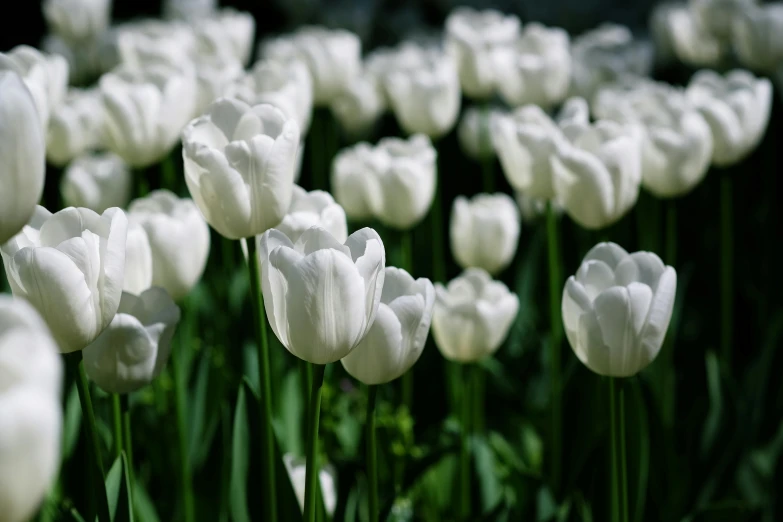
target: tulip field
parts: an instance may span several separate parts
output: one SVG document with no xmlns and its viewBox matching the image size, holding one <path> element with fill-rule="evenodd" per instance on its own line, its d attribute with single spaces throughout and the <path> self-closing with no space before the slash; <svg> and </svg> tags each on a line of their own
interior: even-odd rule
<svg viewBox="0 0 783 522">
<path fill-rule="evenodd" d="M 249 0 L 44 0 L 25 4 L 0 39 L 0 522 L 778 522 L 783 520 L 783 301 L 783 211 L 778 203 L 783 86 L 783 2 L 696 0 L 605 9 L 595 0 L 582 6 L 499 1 Z"/>
</svg>

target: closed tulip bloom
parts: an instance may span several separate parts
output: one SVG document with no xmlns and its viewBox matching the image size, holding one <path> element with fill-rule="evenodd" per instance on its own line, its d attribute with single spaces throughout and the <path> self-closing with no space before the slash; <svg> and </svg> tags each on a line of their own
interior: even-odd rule
<svg viewBox="0 0 783 522">
<path fill-rule="evenodd" d="M 590 250 L 582 262 L 576 275 L 567 279 L 562 300 L 562 317 L 568 341 L 580 361 L 596 374 L 613 377 L 630 377 L 641 371 L 654 360 L 661 348 L 671 317 L 676 293 L 677 277 L 675 269 L 664 265 L 658 256 L 650 252 L 638 252 L 630 254 L 614 243 L 600 243 Z"/>
<path fill-rule="evenodd" d="M 492 274 L 497 274 L 508 266 L 516 253 L 520 231 L 520 217 L 518 209 L 512 198 L 505 194 L 478 194 L 469 200 L 463 196 L 458 196 L 454 201 L 450 223 L 450 233 L 451 249 L 455 259 L 462 268 L 478 267 Z"/>
<path fill-rule="evenodd" d="M 306 462 L 302 459 L 296 459 L 292 454 L 288 453 L 283 456 L 283 461 L 287 472 L 295 493 L 301 512 L 304 508 L 306 482 Z M 323 500 L 325 511 L 329 517 L 333 516 L 337 503 L 337 497 L 336 474 L 332 466 L 327 464 L 320 468 L 318 474 L 318 478 L 320 485 L 321 496 Z"/>
<path fill-rule="evenodd" d="M 317 190 L 308 192 L 296 184 L 293 189 L 292 201 L 288 213 L 280 224 L 274 228 L 282 232 L 293 242 L 296 242 L 305 231 L 314 226 L 319 226 L 331 234 L 338 242 L 343 243 L 347 240 L 348 232 L 345 212 L 341 206 L 337 204 L 328 192 Z"/>
<path fill-rule="evenodd" d="M 222 98 L 215 101 L 204 115 L 192 121 L 183 132 L 183 152 L 186 180 L 191 195 L 209 224 L 227 239 L 238 239 L 258 235 L 280 223 L 287 212 L 291 202 L 294 172 L 300 136 L 298 125 L 294 119 L 289 119 L 277 108 L 265 104 L 252 107 L 238 100 Z"/>
<path fill-rule="evenodd" d="M 711 129 L 714 142 L 712 164 L 721 167 L 738 163 L 757 147 L 763 137 L 769 121 L 772 101 L 772 84 L 767 78 L 758 78 L 745 70 L 733 70 L 723 76 L 711 71 L 704 70 L 696 73 L 686 89 L 687 96 L 704 117 Z"/>
<path fill-rule="evenodd" d="M 294 33 L 265 42 L 262 48 L 262 56 L 284 61 L 301 60 L 308 65 L 313 81 L 314 102 L 316 106 L 328 106 L 361 72 L 361 43 L 356 34 L 343 30 L 333 30 L 318 26 L 305 26 L 297 29 Z"/>
<path fill-rule="evenodd" d="M 562 102 L 567 95 L 571 80 L 571 51 L 568 33 L 561 28 L 549 28 L 537 23 L 532 23 L 525 26 L 521 36 L 514 45 L 504 49 L 498 53 L 498 67 L 506 73 L 498 84 L 501 97 L 511 106 L 534 104 L 548 109 Z"/>
<path fill-rule="evenodd" d="M 153 260 L 149 240 L 144 228 L 140 224 L 131 221 L 128 226 L 123 291 L 128 292 L 135 295 L 139 295 L 152 286 L 153 274 Z"/>
<path fill-rule="evenodd" d="M 385 94 L 378 78 L 374 74 L 364 71 L 335 98 L 331 105 L 331 111 L 345 132 L 351 136 L 361 136 L 370 132 L 387 108 Z"/>
<path fill-rule="evenodd" d="M 511 186 L 516 190 L 523 192 L 533 198 L 550 199 L 554 198 L 554 190 L 551 158 L 564 140 L 561 130 L 548 114 L 535 104 L 518 108 L 510 114 L 499 114 L 491 119 L 491 138 L 505 175 Z"/>
<path fill-rule="evenodd" d="M 435 286 L 436 297 L 432 322 L 433 337 L 444 358 L 461 363 L 471 363 L 493 354 L 505 340 L 518 312 L 519 300 L 502 282 L 493 280 L 487 272 L 479 268 L 468 268 L 445 287 L 437 282 Z"/>
<path fill-rule="evenodd" d="M 715 37 L 702 23 L 687 5 L 677 4 L 664 4 L 658 6 L 654 9 L 651 21 L 651 31 L 656 44 L 656 53 L 661 55 L 661 61 L 665 61 L 675 58 L 681 62 L 696 67 L 703 67 L 718 66 L 727 56 L 730 50 L 729 42 Z"/>
<path fill-rule="evenodd" d="M 689 0 L 688 4 L 690 9 L 703 27 L 716 38 L 722 40 L 727 41 L 731 39 L 734 22 L 740 17 L 742 12 L 758 4 L 758 0 Z"/>
<path fill-rule="evenodd" d="M 100 153 L 81 156 L 75 159 L 66 169 L 61 184 L 61 192 L 65 206 L 84 207 L 100 213 L 111 207 L 125 207 L 130 200 L 131 182 L 131 176 L 129 168 L 121 158 L 111 153 Z"/>
<path fill-rule="evenodd" d="M 48 125 L 47 136 L 47 160 L 55 166 L 65 166 L 75 158 L 91 150 L 100 148 L 102 144 L 102 133 L 104 122 L 104 111 L 100 93 L 96 90 L 89 90 L 71 89 L 64 102 L 52 112 Z"/>
<path fill-rule="evenodd" d="M 549 201 L 553 205 L 553 209 L 556 215 L 561 215 L 563 211 L 562 206 L 555 200 L 548 201 L 531 197 L 522 192 L 517 191 L 515 194 L 515 200 L 519 209 L 522 223 L 532 223 L 536 221 L 546 214 L 547 204 Z"/>
<path fill-rule="evenodd" d="M 166 22 L 154 19 L 150 19 L 123 24 L 114 29 L 106 44 L 105 54 L 116 54 L 111 61 L 106 57 L 107 62 L 106 67 L 111 68 L 120 65 L 125 69 L 141 73 L 144 69 L 154 66 L 166 66 L 177 69 L 182 65 L 189 65 L 196 50 L 197 44 L 196 34 L 191 25 L 175 21 Z"/>
<path fill-rule="evenodd" d="M 563 206 L 566 213 L 581 226 L 588 229 L 601 229 L 619 220 L 634 206 L 638 197 L 641 179 L 641 159 L 640 140 L 631 127 L 608 120 L 601 120 L 595 123 L 572 121 L 562 124 L 566 140 L 561 143 L 551 160 L 556 198 Z"/>
<path fill-rule="evenodd" d="M 265 309 L 272 329 L 282 344 L 294 355 L 310 363 L 325 364 L 336 362 L 349 354 L 367 335 L 375 319 L 381 298 L 384 282 L 385 250 L 380 236 L 372 229 L 364 228 L 351 235 L 343 245 L 321 227 L 312 227 L 303 233 L 294 244 L 283 232 L 273 229 L 265 233 L 260 240 L 259 258 L 262 263 L 261 276 Z"/>
<path fill-rule="evenodd" d="M 255 18 L 250 13 L 230 8 L 223 8 L 212 16 L 201 19 L 196 26 L 196 35 L 207 33 L 216 44 L 223 42 L 238 61 L 246 67 L 249 63 L 255 41 L 256 29 Z"/>
<path fill-rule="evenodd" d="M 446 39 L 451 53 L 457 57 L 460 83 L 466 95 L 475 98 L 486 98 L 492 95 L 504 81 L 509 71 L 503 68 L 496 62 L 499 52 L 513 45 L 519 36 L 520 28 L 520 20 L 514 15 L 505 15 L 498 11 L 490 9 L 479 11 L 466 7 L 460 7 L 451 12 L 445 22 Z"/>
<path fill-rule="evenodd" d="M 171 350 L 171 341 L 180 318 L 180 310 L 164 289 L 154 287 L 146 290 L 138 296 L 124 291 L 117 312 L 110 324 L 90 345 L 83 350 L 84 367 L 88 377 L 106 392 L 122 394 L 134 392 L 150 384 L 163 370 L 168 360 Z"/>
<path fill-rule="evenodd" d="M 425 278 L 414 279 L 404 270 L 393 267 L 386 267 L 383 290 L 377 315 L 367 336 L 350 354 L 341 360 L 343 366 L 349 374 L 364 384 L 375 385 L 387 383 L 398 378 L 408 371 L 419 360 L 427 339 L 431 322 L 435 297 L 435 292 L 431 281 Z"/>
<path fill-rule="evenodd" d="M 0 463 L 0 510 L 3 522 L 23 522 L 31 520 L 56 477 L 59 468 L 62 424 L 61 393 L 63 369 L 57 346 L 45 324 L 33 307 L 23 300 L 14 299 L 6 295 L 0 295 L 0 419 Z"/>
<path fill-rule="evenodd" d="M 179 139 L 180 133 L 192 116 L 196 100 L 196 85 L 194 76 L 164 67 L 156 67 L 134 72 L 127 70 L 105 75 L 101 78 L 100 87 L 105 110 L 104 133 L 107 148 L 119 156 L 134 168 L 143 168 L 161 161 L 172 149 Z"/>
<path fill-rule="evenodd" d="M 496 154 L 492 141 L 491 134 L 491 123 L 494 119 L 504 115 L 502 111 L 493 108 L 489 112 L 473 106 L 463 110 L 457 133 L 461 149 L 467 156 L 476 159 L 480 159 L 493 158 Z"/>
<path fill-rule="evenodd" d="M 96 338 L 112 319 L 118 307 L 123 286 L 127 232 L 127 218 L 119 208 L 110 208 L 100 215 L 88 209 L 70 207 L 53 214 L 39 206 L 22 232 L 0 247 L 9 283 L 15 296 L 27 299 L 39 312 L 47 323 L 62 352 L 67 353 L 81 350 Z"/>
<path fill-rule="evenodd" d="M 333 161 L 330 182 L 335 199 L 344 209 L 348 218 L 357 221 L 366 221 L 372 218 L 373 214 L 367 196 L 371 182 L 369 173 L 372 168 L 375 157 L 373 146 L 366 142 L 362 142 L 338 152 Z"/>
<path fill-rule="evenodd" d="M 734 49 L 741 63 L 747 67 L 757 71 L 770 72 L 775 71 L 783 61 L 783 17 L 783 3 L 770 3 L 759 6 L 750 5 L 740 10 L 732 26 L 732 38 Z"/>
<path fill-rule="evenodd" d="M 0 245 L 18 233 L 29 220 L 42 194 L 45 174 L 45 140 L 34 99 L 19 75 L 14 72 L 0 70 L 0 186 L 4 188 L 0 192 Z"/>
<path fill-rule="evenodd" d="M 109 25 L 111 12 L 111 0 L 43 0 L 42 7 L 44 16 L 52 31 L 67 41 L 72 41 L 76 42 L 93 39 L 105 31 Z"/>
<path fill-rule="evenodd" d="M 129 220 L 142 226 L 146 232 L 152 255 L 152 285 L 164 288 L 174 300 L 181 300 L 188 294 L 201 278 L 207 262 L 210 248 L 210 234 L 209 229 L 201 213 L 195 203 L 190 198 L 179 198 L 168 190 L 155 190 L 146 197 L 134 200 L 129 207 Z"/>
</svg>

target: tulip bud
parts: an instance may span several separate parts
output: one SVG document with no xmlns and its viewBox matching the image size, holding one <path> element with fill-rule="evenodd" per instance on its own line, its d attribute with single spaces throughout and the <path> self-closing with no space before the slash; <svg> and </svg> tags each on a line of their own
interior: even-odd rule
<svg viewBox="0 0 783 522">
<path fill-rule="evenodd" d="M 31 520 L 57 475 L 59 467 L 62 423 L 61 392 L 63 374 L 62 363 L 56 344 L 36 310 L 23 300 L 14 299 L 6 295 L 0 295 L 0 419 L 0 463 L 0 512 L 4 521 L 19 522 Z"/>
<path fill-rule="evenodd" d="M 314 226 L 321 227 L 331 234 L 338 242 L 343 243 L 348 239 L 347 224 L 345 212 L 341 206 L 337 204 L 328 192 L 317 190 L 308 192 L 295 184 L 293 191 L 292 201 L 288 213 L 280 224 L 274 228 L 282 232 L 293 242 L 296 242 L 306 230 Z"/>
<path fill-rule="evenodd" d="M 210 246 L 210 235 L 208 226 L 193 200 L 186 198 L 181 199 L 168 190 L 155 190 L 146 197 L 135 200 L 129 206 L 129 218 L 131 222 L 140 224 L 146 232 L 152 254 L 152 285 L 164 288 L 174 300 L 181 300 L 186 296 L 201 278 L 207 262 Z"/>
<path fill-rule="evenodd" d="M 488 98 L 504 80 L 509 70 L 503 69 L 497 61 L 498 55 L 501 51 L 512 46 L 520 35 L 520 20 L 514 15 L 505 15 L 498 11 L 490 9 L 479 11 L 466 7 L 460 7 L 451 12 L 446 20 L 445 25 L 447 44 L 451 53 L 457 57 L 460 83 L 466 95 L 475 98 Z"/>
<path fill-rule="evenodd" d="M 146 233 L 143 227 L 139 224 L 135 222 L 130 222 L 128 228 L 123 291 L 136 295 L 139 295 L 152 286 L 153 274 L 153 267 L 152 254 L 149 241 Z"/>
<path fill-rule="evenodd" d="M 779 3 L 770 3 L 759 6 L 751 4 L 743 9 L 739 9 L 732 26 L 732 39 L 735 51 L 743 65 L 757 71 L 772 72 L 776 70 L 783 61 L 783 43 L 778 35 L 783 34 L 783 6 Z"/>
<path fill-rule="evenodd" d="M 111 0 L 44 0 L 42 4 L 43 14 L 52 31 L 67 41 L 77 42 L 94 39 L 106 30 L 110 22 Z"/>
<path fill-rule="evenodd" d="M 44 136 L 34 99 L 22 80 L 15 72 L 0 70 L 0 187 L 4 187 L 0 191 L 0 244 L 7 241 L 21 230 L 31 217 L 42 194 L 45 174 L 45 145 Z"/>
<path fill-rule="evenodd" d="M 387 383 L 403 375 L 416 363 L 422 353 L 429 332 L 435 298 L 434 288 L 430 280 L 423 278 L 415 280 L 404 270 L 392 267 L 386 267 L 383 289 L 377 315 L 366 337 L 351 353 L 341 360 L 343 366 L 350 375 L 365 384 L 374 385 Z"/>
<path fill-rule="evenodd" d="M 454 202 L 451 216 L 450 229 L 451 248 L 455 259 L 462 268 L 476 267 L 481 268 L 492 274 L 498 273 L 508 266 L 516 253 L 520 231 L 520 219 L 519 212 L 512 198 L 504 193 L 491 194 L 479 194 L 469 200 L 463 196 L 458 196 Z"/>
<path fill-rule="evenodd" d="M 682 63 L 695 67 L 715 67 L 721 64 L 730 52 L 729 42 L 714 37 L 694 14 L 688 5 L 672 4 L 661 4 L 654 9 L 651 22 L 651 30 L 656 46 L 656 54 L 663 54 L 662 61 L 675 56 Z"/>
<path fill-rule="evenodd" d="M 476 107 L 470 107 L 463 111 L 458 130 L 458 137 L 462 151 L 468 156 L 475 159 L 485 159 L 494 158 L 496 152 L 491 140 L 491 121 L 504 115 L 500 110 L 494 109 L 486 111 Z"/>
<path fill-rule="evenodd" d="M 183 152 L 186 180 L 191 195 L 209 224 L 227 239 L 238 239 L 258 235 L 280 223 L 287 212 L 291 201 L 294 171 L 300 136 L 296 120 L 286 118 L 282 111 L 270 105 L 259 105 L 252 107 L 238 100 L 222 98 L 215 101 L 204 115 L 192 121 L 183 132 Z"/>
<path fill-rule="evenodd" d="M 100 213 L 111 207 L 125 207 L 130 199 L 131 183 L 131 174 L 129 168 L 120 157 L 110 153 L 102 153 L 81 156 L 75 159 L 66 169 L 60 187 L 64 202 L 67 206 L 84 207 Z"/>
<path fill-rule="evenodd" d="M 331 172 L 331 183 L 332 191 L 336 200 L 344 209 L 348 218 L 352 220 L 363 221 L 371 219 L 373 214 L 368 201 L 367 194 L 369 190 L 370 176 L 368 176 L 375 155 L 373 146 L 365 142 L 361 142 L 351 147 L 340 151 L 333 160 Z"/>
<path fill-rule="evenodd" d="M 301 511 L 304 511 L 304 505 L 306 485 L 306 462 L 300 459 L 298 461 L 292 454 L 288 453 L 283 456 L 283 461 L 287 472 L 295 493 Z M 328 516 L 332 517 L 336 508 L 337 502 L 336 473 L 332 466 L 327 464 L 321 467 L 318 473 L 321 494 L 324 504 L 325 511 Z"/>
<path fill-rule="evenodd" d="M 381 297 L 384 280 L 385 250 L 380 236 L 373 229 L 365 228 L 353 233 L 343 245 L 321 227 L 312 227 L 303 233 L 295 244 L 279 230 L 271 229 L 260 238 L 258 259 L 262 262 L 261 275 L 265 309 L 272 329 L 282 344 L 293 354 L 301 359 L 316 364 L 333 363 L 348 355 L 367 335 L 375 319 Z"/>
<path fill-rule="evenodd" d="M 432 322 L 433 335 L 437 346 L 445 358 L 462 363 L 474 362 L 494 353 L 506 338 L 518 312 L 519 300 L 502 282 L 493 280 L 489 274 L 480 268 L 469 268 L 445 287 L 437 282 L 435 286 L 436 297 Z"/>
<path fill-rule="evenodd" d="M 377 122 L 386 109 L 386 100 L 379 79 L 374 75 L 366 71 L 353 80 L 332 102 L 331 109 L 333 114 L 347 134 L 351 136 L 359 136 L 367 134 Z"/>
<path fill-rule="evenodd" d="M 675 269 L 664 265 L 658 256 L 649 252 L 637 252 L 630 255 L 615 243 L 600 243 L 587 253 L 576 275 L 567 279 L 562 300 L 562 316 L 567 337 L 572 348 L 580 361 L 597 374 L 614 377 L 630 377 L 641 371 L 655 359 L 661 347 L 671 318 L 676 291 L 677 277 Z"/>
<path fill-rule="evenodd" d="M 90 379 L 106 392 L 122 394 L 136 391 L 151 383 L 163 370 L 171 352 L 171 341 L 180 318 L 180 310 L 165 291 L 157 286 L 146 290 L 138 296 L 124 291 L 117 313 L 110 324 L 83 352 L 85 372 Z"/>
<path fill-rule="evenodd" d="M 711 71 L 704 70 L 696 73 L 692 78 L 686 90 L 686 95 L 704 117 L 711 129 L 714 141 L 712 165 L 723 167 L 738 163 L 757 147 L 763 137 L 769 121 L 772 101 L 772 83 L 766 78 L 757 78 L 747 71 L 734 69 L 723 76 Z"/>
<path fill-rule="evenodd" d="M 92 90 L 71 89 L 62 104 L 52 112 L 49 122 L 47 133 L 47 158 L 51 164 L 62 167 L 77 157 L 91 150 L 100 148 L 102 141 L 102 134 L 104 119 L 104 111 L 99 92 Z"/>
<path fill-rule="evenodd" d="M 121 296 L 124 276 L 127 221 L 125 214 L 119 208 L 109 208 L 101 216 L 88 209 L 70 207 L 53 214 L 38 205 L 30 221 L 19 234 L 0 247 L 9 283 L 15 296 L 27 299 L 41 314 L 58 343 L 61 352 L 68 353 L 81 350 L 96 338 L 109 323 L 116 312 Z"/>
<path fill-rule="evenodd" d="M 104 127 L 106 146 L 134 168 L 143 168 L 158 162 L 168 155 L 178 140 L 182 130 L 192 116 L 196 100 L 196 83 L 193 75 L 164 67 L 152 67 L 134 72 L 126 70 L 104 75 L 99 83 L 106 113 Z"/>
</svg>

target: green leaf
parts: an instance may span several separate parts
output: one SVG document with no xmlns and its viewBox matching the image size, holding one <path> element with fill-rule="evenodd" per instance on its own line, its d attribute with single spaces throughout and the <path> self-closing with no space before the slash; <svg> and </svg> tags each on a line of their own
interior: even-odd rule
<svg viewBox="0 0 783 522">
<path fill-rule="evenodd" d="M 156 509 L 146 489 L 143 485 L 141 481 L 137 479 L 134 484 L 133 497 L 136 518 L 140 522 L 160 522 L 160 518 L 157 513 Z"/>
<path fill-rule="evenodd" d="M 231 520 L 238 522 L 251 522 L 247 501 L 247 482 L 250 457 L 250 435 L 247 414 L 245 385 L 240 385 L 237 400 L 234 417 L 231 448 L 230 503 Z"/>
<path fill-rule="evenodd" d="M 80 431 L 82 414 L 79 399 L 77 385 L 74 383 L 69 392 L 66 401 L 63 419 L 63 441 L 62 460 L 67 461 L 71 456 L 78 441 Z"/>
<path fill-rule="evenodd" d="M 470 441 L 475 469 L 480 486 L 481 512 L 485 512 L 491 510 L 496 507 L 501 500 L 503 487 L 499 478 L 495 455 L 484 437 L 472 437 Z"/>
<path fill-rule="evenodd" d="M 116 458 L 111 468 L 107 474 L 105 485 L 107 493 L 110 514 L 112 522 L 134 522 L 133 510 L 129 485 L 127 462 L 124 451 L 120 456 Z"/>
<path fill-rule="evenodd" d="M 188 430 L 189 440 L 188 442 L 190 463 L 195 464 L 198 456 L 198 448 L 201 444 L 205 436 L 205 425 L 207 394 L 209 381 L 210 359 L 204 353 L 199 362 L 194 391 L 189 395 L 188 406 Z"/>
<path fill-rule="evenodd" d="M 700 447 L 702 457 L 706 457 L 713 447 L 719 433 L 719 429 L 723 410 L 723 399 L 720 380 L 720 368 L 717 356 L 713 351 L 708 351 L 705 355 L 705 363 L 708 387 L 709 405 L 709 409 L 703 432 L 702 431 L 701 449 Z"/>
</svg>

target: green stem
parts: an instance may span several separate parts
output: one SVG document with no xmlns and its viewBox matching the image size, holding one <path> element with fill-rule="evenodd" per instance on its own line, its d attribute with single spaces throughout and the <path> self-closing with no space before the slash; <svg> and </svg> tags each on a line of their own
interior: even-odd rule
<svg viewBox="0 0 783 522">
<path fill-rule="evenodd" d="M 300 359 L 298 362 L 300 373 L 301 391 L 302 399 L 302 411 L 306 414 L 309 410 L 309 403 L 311 391 L 312 375 L 312 365 L 306 361 Z M 306 422 L 301 427 L 302 440 L 306 440 L 308 427 Z"/>
<path fill-rule="evenodd" d="M 479 434 L 484 431 L 485 391 L 486 386 L 485 371 L 479 364 L 473 366 L 472 401 L 473 405 L 472 418 L 472 427 L 473 433 Z"/>
<path fill-rule="evenodd" d="M 732 358 L 733 316 L 733 214 L 732 201 L 733 181 L 730 172 L 721 172 L 721 294 L 721 346 L 725 365 L 729 366 Z"/>
<path fill-rule="evenodd" d="M 611 442 L 612 450 L 611 459 L 612 471 L 611 475 L 612 493 L 612 521 L 617 522 L 629 522 L 627 471 L 625 429 L 624 387 L 618 378 L 609 377 L 610 416 Z"/>
<path fill-rule="evenodd" d="M 179 468 L 180 491 L 184 518 L 185 522 L 193 522 L 195 518 L 194 498 L 190 463 L 189 458 L 189 447 L 187 437 L 186 414 L 186 394 L 187 384 L 181 363 L 181 355 L 175 348 L 171 355 L 169 363 L 171 367 L 172 377 L 174 381 L 174 402 L 179 452 Z"/>
<path fill-rule="evenodd" d="M 325 365 L 313 365 L 313 376 L 310 401 L 308 412 L 308 431 L 306 455 L 306 471 L 305 494 L 303 522 L 316 522 L 316 497 L 318 470 L 317 458 L 318 454 L 318 436 L 322 388 Z"/>
<path fill-rule="evenodd" d="M 483 185 L 483 192 L 490 194 L 495 193 L 494 165 L 495 159 L 492 153 L 492 148 L 490 132 L 490 113 L 489 104 L 486 104 L 482 111 L 481 123 L 480 127 L 479 146 L 481 150 L 482 175 Z"/>
<path fill-rule="evenodd" d="M 267 333 L 267 322 L 261 289 L 260 276 L 260 269 L 255 238 L 250 238 L 247 244 L 251 299 L 253 308 L 261 390 L 261 432 L 263 471 L 265 498 L 264 506 L 266 511 L 265 520 L 277 520 L 277 498 L 276 489 L 274 437 L 272 419 L 271 374 Z"/>
<path fill-rule="evenodd" d="M 560 269 L 560 243 L 557 219 L 552 201 L 548 201 L 546 210 L 549 275 L 550 327 L 550 352 L 551 410 L 551 438 L 552 456 L 551 467 L 552 479 L 556 492 L 559 487 L 561 468 L 562 423 L 561 370 L 561 352 L 560 348 L 562 332 L 562 328 L 560 315 L 562 284 Z"/>
<path fill-rule="evenodd" d="M 90 452 L 94 467 L 98 473 L 96 482 L 91 489 L 97 494 L 98 518 L 99 522 L 111 522 L 108 500 L 105 485 L 105 473 L 101 453 L 101 449 L 89 387 L 89 382 L 86 375 L 82 361 L 82 352 L 78 351 L 68 357 L 69 361 L 78 366 L 78 376 L 77 385 L 84 423 L 86 429 Z"/>
<path fill-rule="evenodd" d="M 177 194 L 177 178 L 176 169 L 172 154 L 168 154 L 161 162 L 161 179 L 162 187 L 171 191 Z"/>
<path fill-rule="evenodd" d="M 432 243 L 433 276 L 434 282 L 444 283 L 446 278 L 445 262 L 442 227 L 442 197 L 441 193 L 442 189 L 440 180 L 438 179 L 436 183 L 435 193 L 431 211 L 432 215 L 431 223 Z M 440 174 L 438 174 L 438 178 L 440 178 Z"/>
<path fill-rule="evenodd" d="M 463 387 L 461 405 L 461 426 L 460 461 L 460 519 L 466 521 L 470 519 L 471 505 L 471 496 L 470 483 L 471 479 L 470 456 L 471 412 L 472 399 L 471 380 L 471 367 L 468 365 L 462 365 L 462 371 Z"/>
<path fill-rule="evenodd" d="M 311 127 L 309 133 L 311 184 L 313 190 L 326 190 L 326 183 L 325 179 L 329 168 L 325 165 L 326 161 L 326 126 L 323 120 L 324 116 L 322 112 L 317 111 L 313 113 Z"/>
<path fill-rule="evenodd" d="M 671 200 L 667 202 L 666 215 L 666 234 L 665 261 L 667 265 L 675 266 L 677 253 L 677 215 L 676 200 Z"/>
<path fill-rule="evenodd" d="M 123 448 L 122 414 L 121 407 L 121 399 L 119 394 L 112 394 L 112 407 L 113 429 L 113 449 L 115 458 L 120 456 Z"/>
<path fill-rule="evenodd" d="M 127 460 L 128 467 L 129 489 L 131 505 L 133 505 L 134 499 L 134 493 L 135 477 L 133 465 L 133 450 L 131 424 L 130 397 L 129 393 L 120 396 L 122 416 L 123 446 Z"/>
<path fill-rule="evenodd" d="M 378 481 L 377 454 L 377 448 L 375 424 L 375 409 L 377 390 L 377 386 L 370 385 L 367 389 L 367 406 L 365 427 L 367 470 L 369 485 L 369 522 L 378 522 L 379 508 Z"/>
</svg>

